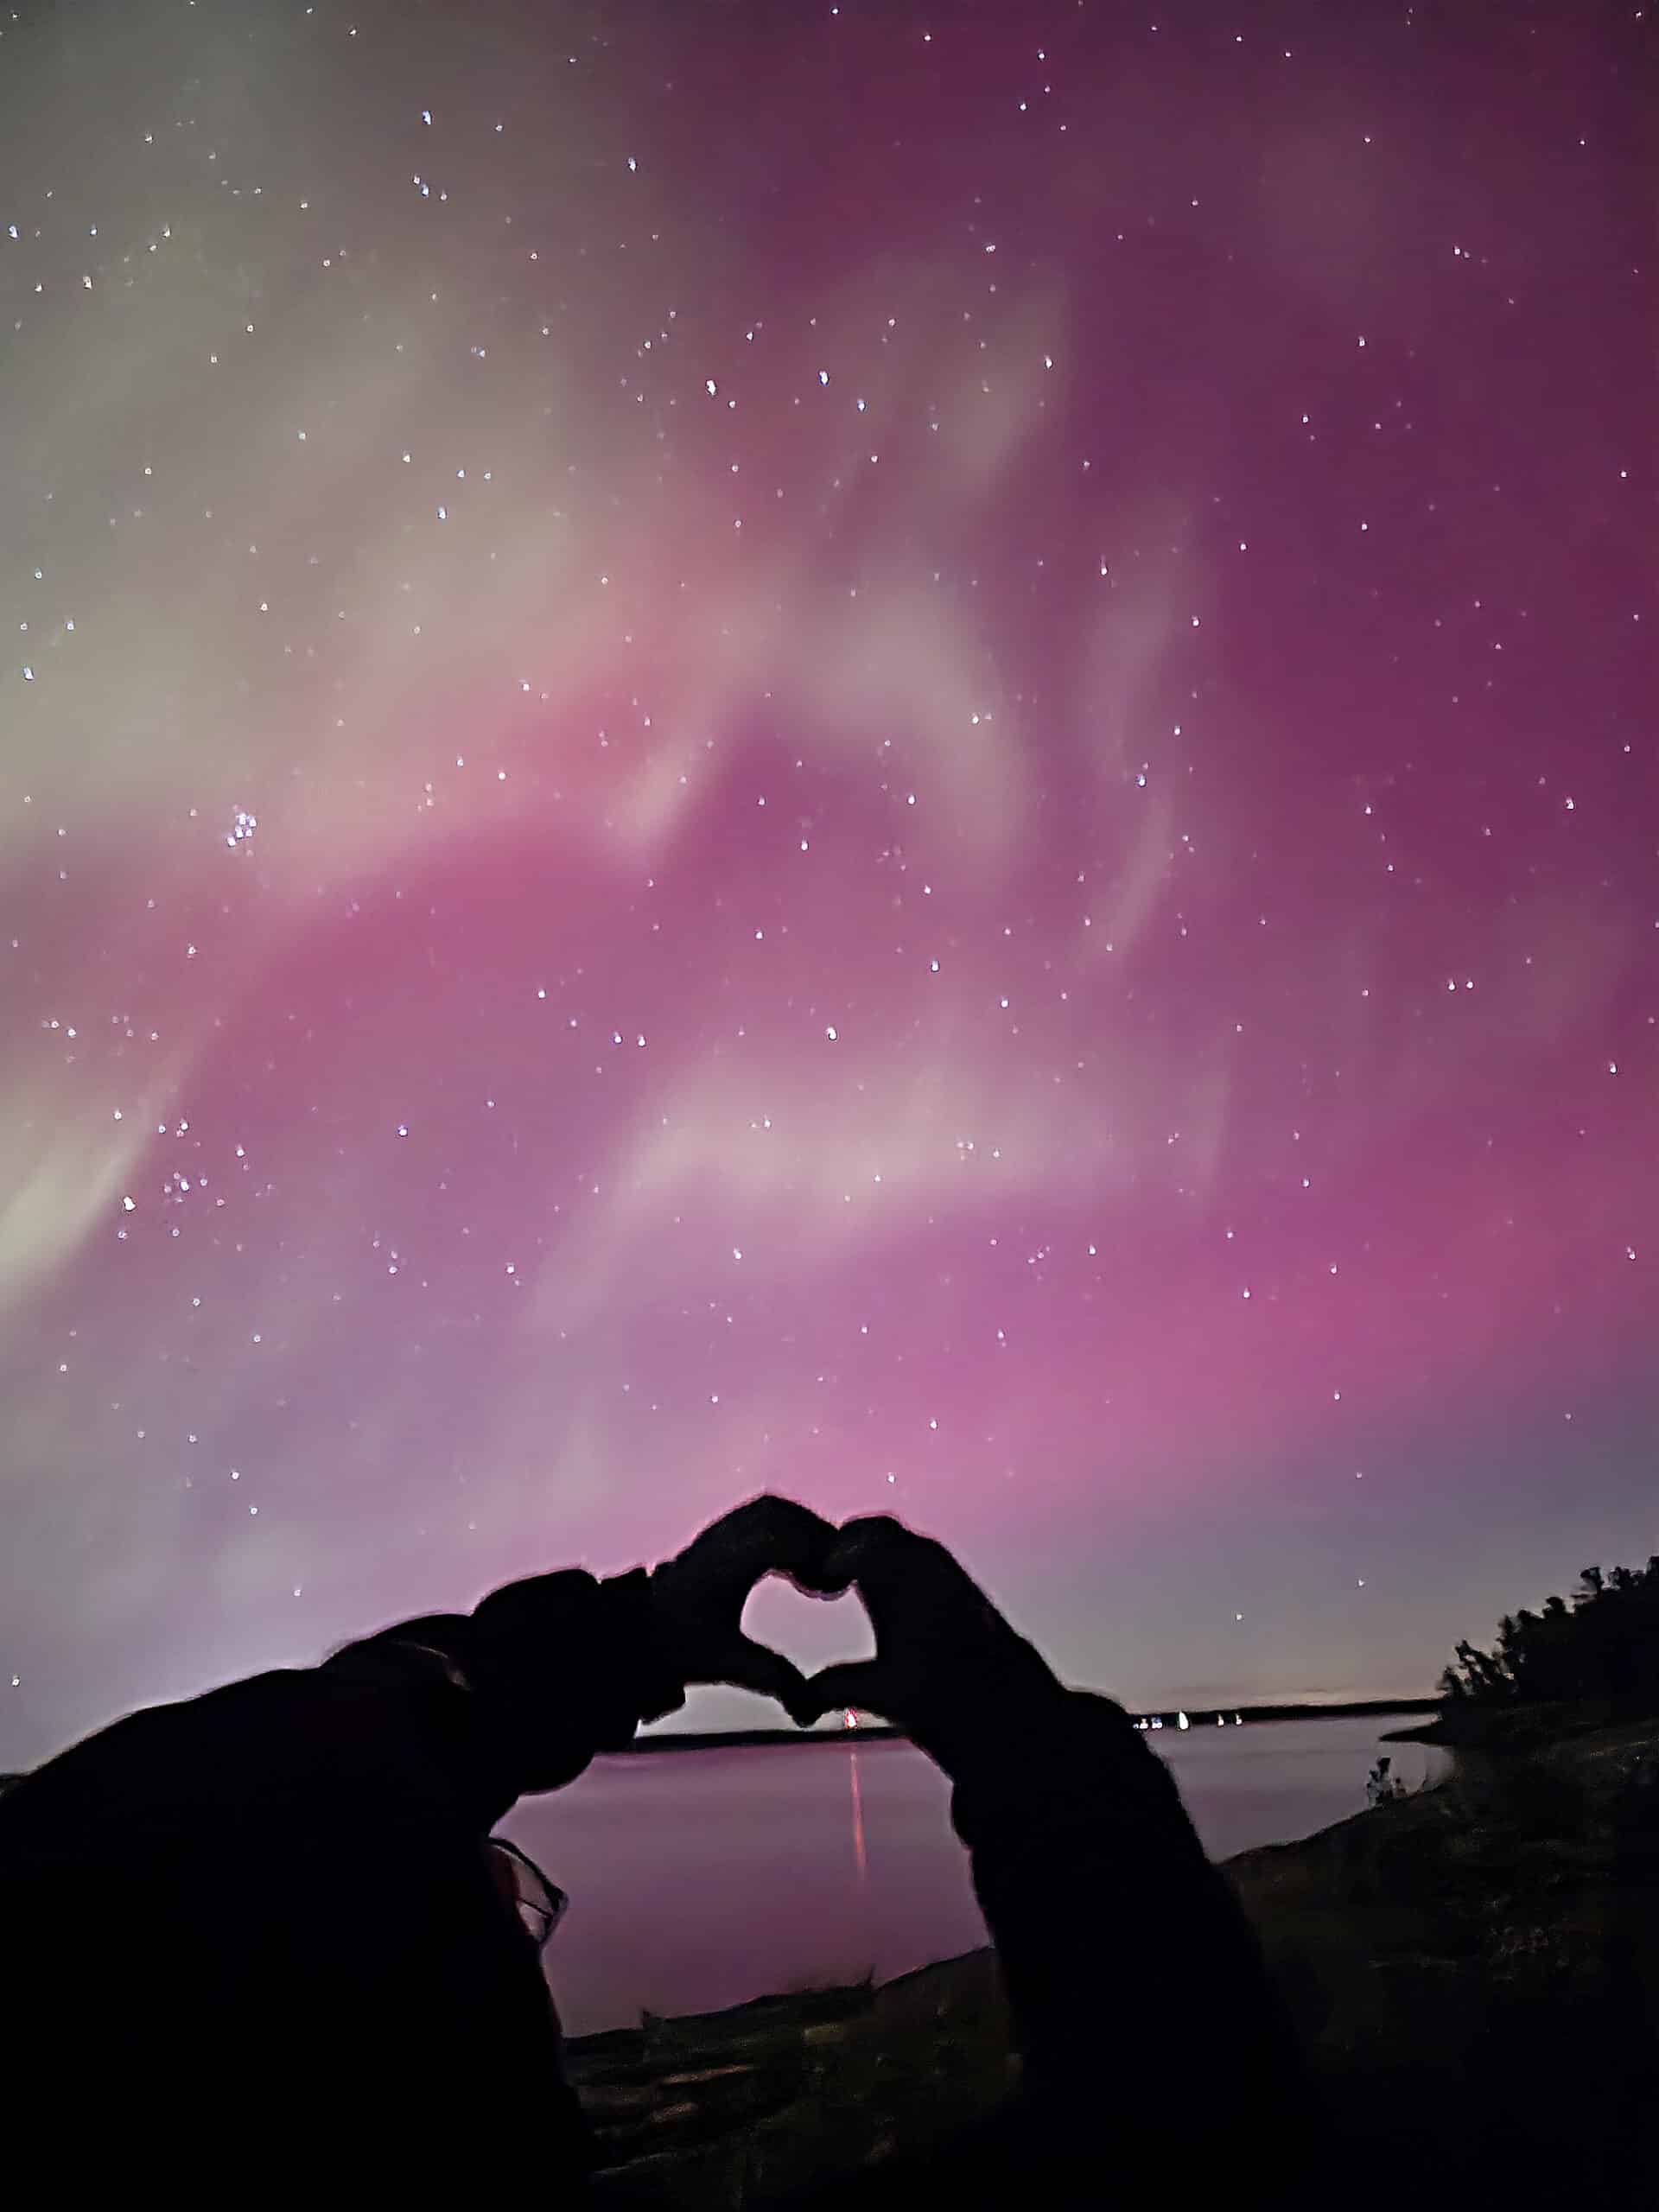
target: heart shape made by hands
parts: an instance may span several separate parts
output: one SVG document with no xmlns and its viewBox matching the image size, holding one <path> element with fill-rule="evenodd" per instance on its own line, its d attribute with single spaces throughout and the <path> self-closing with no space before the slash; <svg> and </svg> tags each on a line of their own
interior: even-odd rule
<svg viewBox="0 0 1659 2212">
<path fill-rule="evenodd" d="M 874 1638 L 868 1615 L 856 1592 L 849 1589 L 833 1598 L 807 1593 L 782 1574 L 773 1574 L 758 1583 L 744 1611 L 741 1625 L 747 1635 L 790 1660 L 809 1678 L 830 1664 L 867 1661 L 874 1656 Z"/>
</svg>

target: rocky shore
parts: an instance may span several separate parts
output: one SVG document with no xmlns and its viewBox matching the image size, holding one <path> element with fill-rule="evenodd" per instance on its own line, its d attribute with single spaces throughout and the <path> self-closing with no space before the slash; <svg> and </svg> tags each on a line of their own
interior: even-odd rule
<svg viewBox="0 0 1659 2212">
<path fill-rule="evenodd" d="M 1659 2204 L 1659 1724 L 1580 1714 L 1548 1729 L 1529 1722 L 1508 1747 L 1492 1729 L 1440 1787 L 1366 1811 L 1300 1842 L 1245 1853 L 1226 1866 L 1285 1992 L 1310 2059 L 1312 2105 L 1327 2115 L 1343 2205 L 1391 2202 L 1404 2190 L 1433 2204 L 1482 2206 L 1559 2189 L 1580 2206 Z M 766 2207 L 945 2139 L 1003 2095 L 1016 2066 L 992 1955 L 982 1949 L 889 1983 L 779 1996 L 719 2014 L 662 2021 L 571 2044 L 569 2067 L 601 2144 L 603 2201 L 665 2207 Z M 1175 2081 L 1166 2113 L 1141 2115 L 1141 2125 L 1173 2120 L 1204 2084 Z"/>
</svg>

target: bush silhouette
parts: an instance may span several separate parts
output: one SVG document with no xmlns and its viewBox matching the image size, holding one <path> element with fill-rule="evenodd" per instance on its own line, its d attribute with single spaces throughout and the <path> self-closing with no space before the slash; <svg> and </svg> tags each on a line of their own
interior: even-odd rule
<svg viewBox="0 0 1659 2212">
<path fill-rule="evenodd" d="M 1643 1713 L 1659 1711 L 1659 1554 L 1641 1568 L 1586 1567 L 1571 1601 L 1552 1594 L 1537 1613 L 1525 1608 L 1501 1620 L 1496 1642 L 1490 1650 L 1460 1641 L 1456 1647 L 1456 1664 L 1444 1672 L 1440 1687 L 1446 1702 L 1495 1707 L 1567 1700 L 1601 1700 Z"/>
</svg>

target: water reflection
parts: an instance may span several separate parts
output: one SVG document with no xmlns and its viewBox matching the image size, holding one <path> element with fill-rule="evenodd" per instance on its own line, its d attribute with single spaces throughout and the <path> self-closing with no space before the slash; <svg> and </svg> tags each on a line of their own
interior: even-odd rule
<svg viewBox="0 0 1659 2212">
<path fill-rule="evenodd" d="M 903 1741 L 863 1741 L 856 1751 L 845 1743 L 600 1759 L 572 1788 L 520 1806 L 505 1828 L 570 1896 L 570 1909 L 546 1961 L 567 2029 L 575 2035 L 634 2021 L 642 2007 L 665 2013 L 709 2009 L 790 1987 L 855 1980 L 873 1969 L 883 1980 L 986 1941 L 963 1851 L 949 1825 L 949 1788 L 931 1762 Z M 1263 1843 L 1289 1840 L 1364 1808 L 1366 1777 L 1382 1749 L 1394 1755 L 1394 1772 L 1413 1789 L 1442 1758 L 1415 1745 L 1379 1745 L 1380 1734 L 1404 1720 L 1379 1717 L 1149 1732 L 1146 1739 L 1172 1766 L 1206 1848 L 1218 1859 Z"/>
<path fill-rule="evenodd" d="M 852 1815 L 852 1833 L 855 1864 L 861 1889 L 867 1885 L 868 1872 L 858 1753 L 853 1751 L 849 1758 Z"/>
</svg>

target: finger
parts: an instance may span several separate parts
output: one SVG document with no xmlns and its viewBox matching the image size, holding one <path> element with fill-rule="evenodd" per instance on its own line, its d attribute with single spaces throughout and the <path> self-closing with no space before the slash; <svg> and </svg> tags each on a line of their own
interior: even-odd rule
<svg viewBox="0 0 1659 2212">
<path fill-rule="evenodd" d="M 797 1502 L 774 1495 L 763 1495 L 745 1503 L 706 1528 L 681 1558 L 695 1557 L 698 1567 L 725 1592 L 746 1598 L 757 1582 L 771 1573 L 783 1573 L 808 1590 L 822 1590 L 822 1562 L 838 1538 L 836 1526 Z"/>
<path fill-rule="evenodd" d="M 785 1656 L 747 1637 L 740 1636 L 722 1650 L 717 1662 L 721 1670 L 713 1679 L 772 1698 L 802 1726 L 817 1717 L 808 1681 Z"/>
<path fill-rule="evenodd" d="M 888 1700 L 890 1694 L 885 1673 L 879 1661 L 868 1660 L 833 1665 L 815 1675 L 804 1685 L 815 1719 L 833 1710 L 853 1708 L 874 1713 L 889 1720 L 896 1719 Z"/>
<path fill-rule="evenodd" d="M 734 1547 L 753 1569 L 753 1580 L 768 1572 L 780 1572 L 811 1588 L 819 1580 L 823 1562 L 838 1536 L 835 1524 L 796 1501 L 768 1493 L 754 1499 L 731 1517 L 734 1523 Z"/>
<path fill-rule="evenodd" d="M 844 1523 L 822 1563 L 822 1572 L 839 1589 L 857 1582 L 862 1590 L 880 1594 L 941 1562 L 953 1563 L 949 1554 L 931 1539 L 922 1537 L 890 1516 L 880 1515 L 859 1517 Z"/>
</svg>

